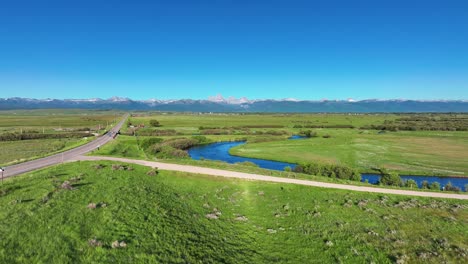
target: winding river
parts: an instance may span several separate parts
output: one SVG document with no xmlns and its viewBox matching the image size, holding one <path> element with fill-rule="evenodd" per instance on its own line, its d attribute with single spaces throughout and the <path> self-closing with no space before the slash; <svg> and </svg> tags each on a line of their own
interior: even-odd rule
<svg viewBox="0 0 468 264">
<path fill-rule="evenodd" d="M 250 162 L 257 164 L 260 168 L 283 171 L 285 167 L 289 167 L 293 168 L 298 164 L 260 159 L 235 156 L 229 154 L 229 150 L 233 147 L 244 144 L 244 141 L 239 141 L 235 142 L 221 142 L 198 146 L 193 147 L 188 150 L 188 152 L 191 158 L 197 160 L 203 159 L 224 161 L 229 163 Z M 411 179 L 415 181 L 420 189 L 422 185 L 423 181 L 427 181 L 429 185 L 433 182 L 438 182 L 441 187 L 445 186 L 448 182 L 466 192 L 465 185 L 468 185 L 468 178 L 454 177 L 447 176 L 447 177 L 426 176 L 400 175 L 403 181 Z M 362 174 L 362 180 L 363 182 L 367 181 L 372 184 L 377 184 L 381 176 L 377 174 Z M 289 140 L 295 140 L 305 138 L 300 136 L 291 136 Z"/>
</svg>

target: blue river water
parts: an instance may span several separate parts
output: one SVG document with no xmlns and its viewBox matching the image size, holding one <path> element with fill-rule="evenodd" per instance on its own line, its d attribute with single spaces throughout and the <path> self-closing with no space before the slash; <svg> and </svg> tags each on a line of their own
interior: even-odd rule
<svg viewBox="0 0 468 264">
<path fill-rule="evenodd" d="M 191 158 L 197 160 L 201 159 L 201 158 L 209 160 L 218 160 L 230 163 L 235 163 L 248 161 L 257 164 L 259 167 L 267 169 L 284 171 L 284 168 L 290 166 L 288 167 L 294 168 L 296 164 L 281 162 L 259 159 L 249 158 L 234 156 L 229 154 L 229 149 L 236 146 L 241 145 L 246 143 L 242 141 L 236 142 L 222 142 L 214 143 L 206 145 L 196 146 L 189 149 L 188 152 Z"/>
<path fill-rule="evenodd" d="M 244 144 L 246 143 L 242 141 L 235 142 L 221 142 L 198 146 L 193 147 L 188 150 L 188 152 L 191 158 L 197 160 L 203 159 L 224 161 L 230 163 L 235 163 L 248 161 L 256 164 L 261 168 L 283 171 L 285 167 L 289 167 L 294 168 L 297 164 L 260 159 L 241 157 L 230 155 L 228 150 L 233 147 Z M 452 177 L 419 176 L 407 175 L 400 175 L 403 181 L 410 179 L 415 180 L 419 187 L 421 187 L 423 181 L 427 181 L 429 185 L 433 182 L 438 182 L 442 188 L 444 186 L 449 182 L 463 191 L 466 191 L 465 185 L 468 185 L 468 178 Z M 377 184 L 381 176 L 377 174 L 362 174 L 362 180 L 363 182 L 367 181 L 372 184 Z M 293 136 L 289 139 L 295 140 L 298 139 L 302 139 L 305 137 L 297 136 Z"/>
</svg>

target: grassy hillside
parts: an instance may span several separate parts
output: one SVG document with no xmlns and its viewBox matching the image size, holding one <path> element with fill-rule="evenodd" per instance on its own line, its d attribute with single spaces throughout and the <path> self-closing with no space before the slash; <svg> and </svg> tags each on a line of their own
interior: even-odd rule
<svg viewBox="0 0 468 264">
<path fill-rule="evenodd" d="M 77 162 L 35 172 L 4 181 L 0 198 L 0 263 L 30 262 L 55 263 L 73 262 L 116 263 L 140 262 L 267 263 L 278 262 L 285 263 L 364 262 L 387 263 L 399 260 L 434 263 L 466 261 L 468 252 L 468 205 L 466 201 L 389 196 L 289 185 L 236 180 L 164 171 L 154 176 L 146 175 L 150 168 L 133 165 L 122 167 L 110 162 Z"/>
</svg>

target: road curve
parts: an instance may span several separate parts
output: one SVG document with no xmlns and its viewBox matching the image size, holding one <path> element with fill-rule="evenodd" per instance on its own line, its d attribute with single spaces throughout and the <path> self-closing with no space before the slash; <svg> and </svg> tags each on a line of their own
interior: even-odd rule
<svg viewBox="0 0 468 264">
<path fill-rule="evenodd" d="M 4 173 L 4 178 L 10 177 L 34 170 L 45 167 L 76 159 L 77 157 L 89 152 L 107 143 L 113 139 L 115 134 L 118 133 L 128 116 L 127 113 L 120 122 L 104 135 L 84 145 L 57 154 L 42 158 L 6 167 Z"/>
<path fill-rule="evenodd" d="M 333 183 L 329 183 L 306 180 L 276 177 L 238 172 L 194 166 L 173 164 L 132 159 L 98 156 L 80 156 L 75 160 L 91 160 L 95 161 L 102 160 L 106 160 L 137 164 L 152 167 L 156 167 L 163 170 L 167 170 L 209 175 L 234 178 L 281 183 L 286 183 L 295 184 L 318 187 L 338 189 L 354 191 L 375 193 L 390 194 L 413 196 L 439 198 L 446 198 L 468 200 L 468 195 L 451 193 L 446 193 L 414 191 L 407 190 L 389 189 L 375 187 L 359 186 Z"/>
</svg>

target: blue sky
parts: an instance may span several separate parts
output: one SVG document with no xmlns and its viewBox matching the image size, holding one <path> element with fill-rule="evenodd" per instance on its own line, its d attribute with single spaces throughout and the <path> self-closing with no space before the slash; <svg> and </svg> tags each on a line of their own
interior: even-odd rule
<svg viewBox="0 0 468 264">
<path fill-rule="evenodd" d="M 225 96 L 257 98 L 342 99 L 391 98 L 424 99 L 468 99 L 468 1 L 429 1 L 407 0 L 377 1 L 373 0 L 313 1 L 258 1 L 228 0 L 206 1 L 95 1 L 30 1 L 3 1 L 0 12 L 0 97 L 69 98 L 83 98 L 121 96 L 136 99 L 203 98 L 220 93 Z"/>
</svg>

